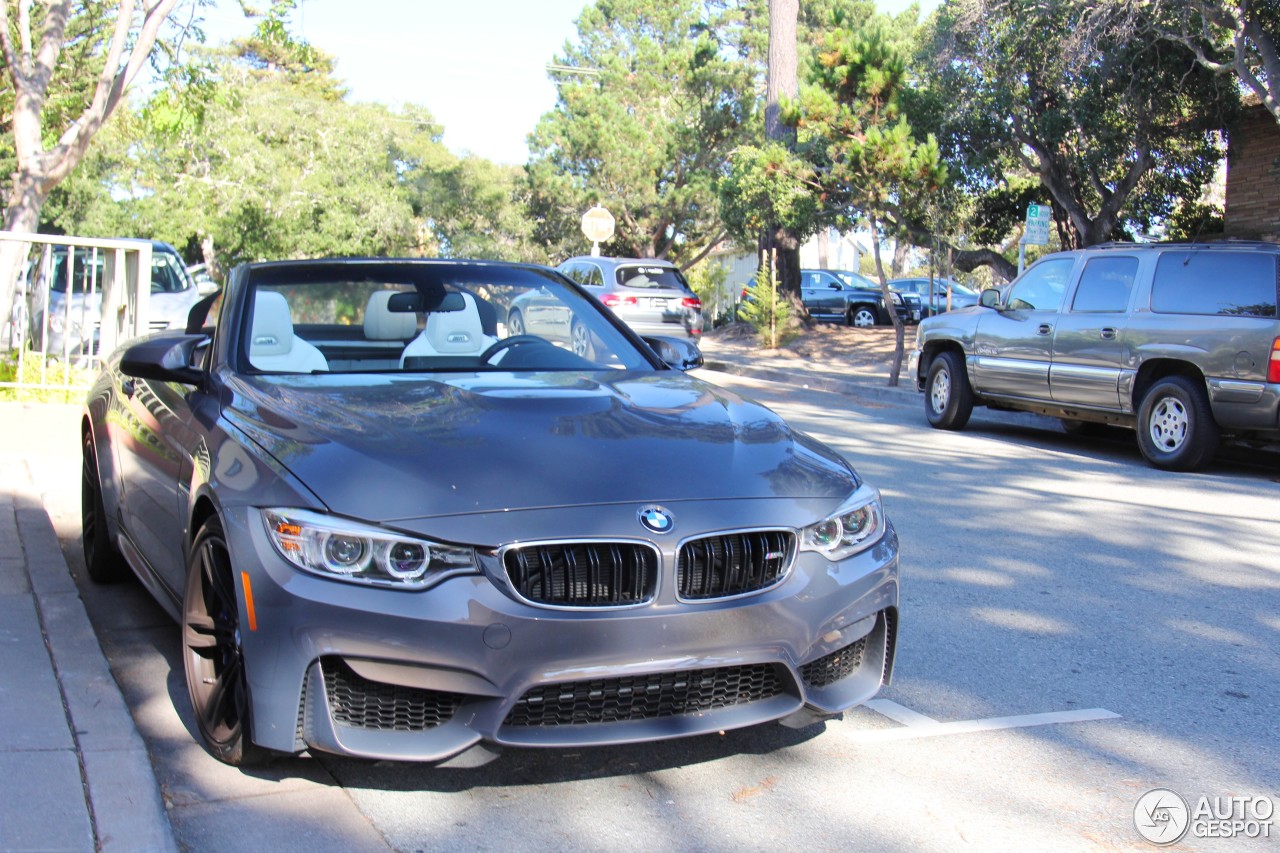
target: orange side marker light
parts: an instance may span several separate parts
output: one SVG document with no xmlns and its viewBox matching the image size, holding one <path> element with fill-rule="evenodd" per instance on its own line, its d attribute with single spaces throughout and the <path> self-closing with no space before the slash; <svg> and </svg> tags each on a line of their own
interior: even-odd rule
<svg viewBox="0 0 1280 853">
<path fill-rule="evenodd" d="M 247 572 L 242 571 L 241 575 L 247 613 L 249 630 L 255 632 L 257 629 L 255 608 L 250 579 Z"/>
</svg>

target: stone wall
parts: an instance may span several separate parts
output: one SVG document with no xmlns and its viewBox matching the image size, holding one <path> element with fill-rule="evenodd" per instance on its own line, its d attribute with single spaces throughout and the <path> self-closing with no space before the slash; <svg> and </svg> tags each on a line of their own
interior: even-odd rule
<svg viewBox="0 0 1280 853">
<path fill-rule="evenodd" d="M 1256 105 L 1247 108 L 1243 117 L 1230 133 L 1225 212 L 1225 236 L 1280 241 L 1280 125 L 1263 107 Z"/>
</svg>

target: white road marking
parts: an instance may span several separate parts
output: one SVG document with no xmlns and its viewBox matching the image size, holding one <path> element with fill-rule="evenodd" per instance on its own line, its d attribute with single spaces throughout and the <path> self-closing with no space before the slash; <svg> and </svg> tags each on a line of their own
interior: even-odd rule
<svg viewBox="0 0 1280 853">
<path fill-rule="evenodd" d="M 939 721 L 905 707 L 891 700 L 877 698 L 865 702 L 865 706 L 890 719 L 907 726 L 930 724 L 936 725 Z"/>
<path fill-rule="evenodd" d="M 879 743 L 922 738 L 1026 727 L 1122 718 L 1119 714 L 1100 708 L 1041 713 L 942 723 L 887 700 L 871 700 L 867 706 L 889 718 L 904 724 L 901 728 L 855 731 L 845 733 L 849 739 L 861 743 Z"/>
</svg>

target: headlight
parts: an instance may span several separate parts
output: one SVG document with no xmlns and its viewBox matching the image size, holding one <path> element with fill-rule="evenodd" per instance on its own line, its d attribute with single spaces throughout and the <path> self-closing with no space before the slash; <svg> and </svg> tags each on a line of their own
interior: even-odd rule
<svg viewBox="0 0 1280 853">
<path fill-rule="evenodd" d="M 850 498 L 832 515 L 822 521 L 805 528 L 801 533 L 801 551 L 818 551 L 832 561 L 841 560 L 870 546 L 880 539 L 886 527 L 885 516 L 878 491 L 865 485 L 858 488 Z"/>
<path fill-rule="evenodd" d="M 903 301 L 902 295 L 895 291 L 891 291 L 890 295 L 892 302 L 896 305 L 901 305 Z"/>
<path fill-rule="evenodd" d="M 51 332 L 57 334 L 61 334 L 64 330 L 64 318 L 59 314 L 53 314 L 51 313 L 49 317 L 48 325 Z"/>
<path fill-rule="evenodd" d="M 403 589 L 424 589 L 450 575 L 478 572 L 472 549 L 398 535 L 374 526 L 303 510 L 281 509 L 263 509 L 262 516 L 270 539 L 279 553 L 297 568 L 329 578 Z"/>
</svg>

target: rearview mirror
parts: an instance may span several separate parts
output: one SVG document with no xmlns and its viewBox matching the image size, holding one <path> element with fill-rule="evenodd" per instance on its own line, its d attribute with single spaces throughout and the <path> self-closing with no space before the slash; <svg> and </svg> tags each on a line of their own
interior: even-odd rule
<svg viewBox="0 0 1280 853">
<path fill-rule="evenodd" d="M 426 292 L 397 292 L 388 299 L 387 310 L 393 313 L 421 313 L 462 311 L 465 307 L 465 302 L 461 293 L 438 290 L 430 290 Z"/>
</svg>

